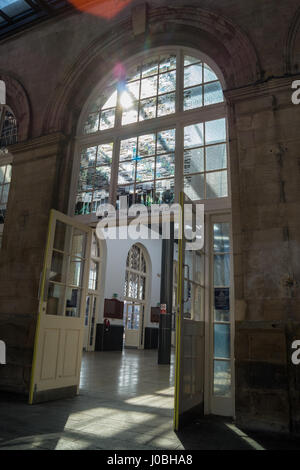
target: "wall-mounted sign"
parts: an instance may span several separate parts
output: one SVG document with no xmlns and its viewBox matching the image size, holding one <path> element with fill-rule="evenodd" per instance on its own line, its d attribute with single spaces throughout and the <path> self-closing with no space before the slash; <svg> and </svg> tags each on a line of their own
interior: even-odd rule
<svg viewBox="0 0 300 470">
<path fill-rule="evenodd" d="M 215 288 L 214 291 L 214 308 L 217 310 L 228 310 L 230 309 L 229 292 L 229 287 L 227 288 Z"/>
<path fill-rule="evenodd" d="M 166 304 L 160 304 L 160 313 L 162 314 L 166 314 L 167 307 Z"/>
</svg>

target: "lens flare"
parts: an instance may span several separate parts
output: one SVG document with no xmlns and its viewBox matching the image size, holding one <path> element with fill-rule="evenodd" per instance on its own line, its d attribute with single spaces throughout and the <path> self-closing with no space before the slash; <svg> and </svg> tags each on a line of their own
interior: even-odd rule
<svg viewBox="0 0 300 470">
<path fill-rule="evenodd" d="M 131 0 L 97 0 L 93 1 L 83 0 L 69 0 L 72 5 L 77 9 L 84 12 L 100 17 L 107 19 L 111 19 L 115 17 L 119 13 L 128 5 L 133 1 Z"/>
</svg>

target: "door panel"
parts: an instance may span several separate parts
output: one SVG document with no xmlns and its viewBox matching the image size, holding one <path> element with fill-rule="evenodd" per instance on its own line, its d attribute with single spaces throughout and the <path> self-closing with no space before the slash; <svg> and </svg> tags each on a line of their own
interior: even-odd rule
<svg viewBox="0 0 300 470">
<path fill-rule="evenodd" d="M 30 390 L 29 403 L 48 400 L 52 398 L 73 395 L 78 391 L 80 373 L 84 328 L 84 312 L 87 287 L 91 238 L 91 229 L 56 211 L 52 210 L 50 216 L 48 235 L 41 281 L 39 311 L 36 331 Z"/>
<path fill-rule="evenodd" d="M 178 255 L 177 294 L 176 331 L 176 353 L 175 386 L 174 425 L 174 430 L 180 430 L 187 418 L 196 414 L 203 413 L 204 409 L 204 376 L 205 336 L 203 304 L 198 298 L 204 297 L 204 286 L 200 281 L 201 277 L 199 270 L 199 261 L 197 257 L 201 256 L 201 252 L 186 250 L 186 243 L 183 235 L 183 240 L 178 240 Z M 180 194 L 180 202 L 182 209 L 182 217 L 181 224 L 183 228 L 185 198 L 183 193 Z"/>
</svg>

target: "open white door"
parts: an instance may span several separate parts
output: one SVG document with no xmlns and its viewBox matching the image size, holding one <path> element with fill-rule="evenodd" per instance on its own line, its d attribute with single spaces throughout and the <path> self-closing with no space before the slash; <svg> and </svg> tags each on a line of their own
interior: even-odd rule
<svg viewBox="0 0 300 470">
<path fill-rule="evenodd" d="M 92 231 L 89 227 L 76 222 L 71 218 L 54 210 L 51 210 L 43 270 L 41 280 L 39 309 L 35 340 L 29 399 L 30 404 L 68 396 L 73 396 L 78 393 L 83 343 L 85 313 Z"/>
<path fill-rule="evenodd" d="M 177 292 L 176 337 L 175 393 L 174 414 L 174 428 L 177 432 L 188 419 L 192 419 L 199 414 L 203 414 L 204 410 L 204 363 L 205 349 L 204 339 L 205 335 L 204 318 L 204 253 L 200 251 L 190 251 L 186 250 L 186 242 L 183 235 L 179 240 L 178 253 Z M 184 194 L 181 193 L 180 200 L 180 204 L 182 208 L 182 225 L 183 227 L 184 207 Z"/>
</svg>

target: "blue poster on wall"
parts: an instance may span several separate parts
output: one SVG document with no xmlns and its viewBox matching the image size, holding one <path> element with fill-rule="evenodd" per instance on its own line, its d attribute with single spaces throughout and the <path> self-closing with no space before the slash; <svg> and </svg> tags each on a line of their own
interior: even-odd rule
<svg viewBox="0 0 300 470">
<path fill-rule="evenodd" d="M 214 306 L 216 310 L 229 310 L 230 308 L 229 295 L 229 287 L 227 288 L 215 288 L 214 291 Z"/>
</svg>

